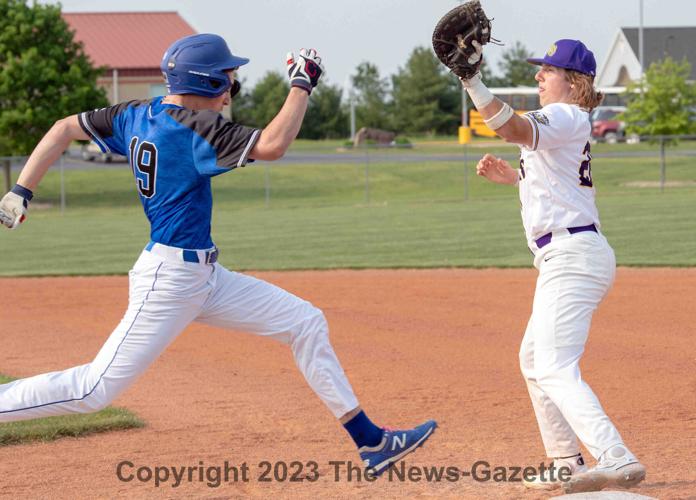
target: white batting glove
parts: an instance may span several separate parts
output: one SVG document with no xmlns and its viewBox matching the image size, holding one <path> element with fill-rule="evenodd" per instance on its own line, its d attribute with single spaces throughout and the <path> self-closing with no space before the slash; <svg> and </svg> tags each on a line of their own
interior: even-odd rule
<svg viewBox="0 0 696 500">
<path fill-rule="evenodd" d="M 315 49 L 306 49 L 302 48 L 297 59 L 292 51 L 287 54 L 287 60 L 288 76 L 290 81 L 291 87 L 299 87 L 306 91 L 310 94 L 313 89 L 318 83 L 324 71 L 321 57 L 319 57 Z"/>
<path fill-rule="evenodd" d="M 28 209 L 29 201 L 33 198 L 33 194 L 30 190 L 19 185 L 14 185 L 16 186 L 0 200 L 0 223 L 10 229 L 15 229 L 25 220 Z"/>
</svg>

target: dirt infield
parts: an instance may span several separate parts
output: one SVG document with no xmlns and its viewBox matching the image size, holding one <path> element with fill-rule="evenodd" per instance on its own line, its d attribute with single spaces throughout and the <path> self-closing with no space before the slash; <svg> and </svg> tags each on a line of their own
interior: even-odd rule
<svg viewBox="0 0 696 500">
<path fill-rule="evenodd" d="M 316 498 L 371 497 L 545 498 L 525 491 L 519 483 L 479 482 L 467 477 L 455 482 L 380 478 L 376 483 L 348 479 L 344 465 L 336 482 L 331 461 L 360 461 L 347 435 L 302 379 L 286 346 L 264 339 L 193 324 L 130 390 L 117 401 L 147 420 L 144 429 L 0 449 L 0 497 L 31 498 L 312 497 Z M 495 466 L 537 465 L 545 458 L 530 403 L 518 368 L 517 351 L 531 306 L 535 276 L 534 270 L 413 270 L 256 273 L 260 277 L 284 287 L 322 307 L 329 319 L 333 344 L 364 408 L 376 422 L 394 427 L 410 426 L 432 417 L 441 425 L 432 439 L 407 460 L 407 467 L 456 467 L 465 470 L 481 459 Z M 646 481 L 635 493 L 662 498 L 686 498 L 696 494 L 696 470 L 692 456 L 696 443 L 696 287 L 696 269 L 621 269 L 615 286 L 596 315 L 582 370 L 627 442 L 649 469 Z M 0 372 L 18 377 L 89 362 L 119 319 L 127 303 L 127 277 L 100 278 L 2 279 Z M 154 482 L 120 482 L 115 471 L 123 460 L 134 464 L 122 470 L 126 476 L 143 466 L 216 466 L 249 464 L 248 482 L 224 483 L 215 489 L 195 476 L 174 489 L 171 480 L 155 488 Z M 320 475 L 316 482 L 259 481 L 261 461 L 272 462 L 281 480 L 285 462 L 317 462 Z"/>
</svg>

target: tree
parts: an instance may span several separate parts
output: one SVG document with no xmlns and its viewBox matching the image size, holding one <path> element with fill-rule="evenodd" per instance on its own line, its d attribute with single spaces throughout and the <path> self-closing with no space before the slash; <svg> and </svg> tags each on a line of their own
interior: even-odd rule
<svg viewBox="0 0 696 500">
<path fill-rule="evenodd" d="M 342 138 L 349 135 L 349 129 L 347 113 L 341 102 L 342 94 L 340 87 L 329 85 L 325 81 L 312 91 L 307 112 L 298 137 L 309 139 Z"/>
<path fill-rule="evenodd" d="M 23 0 L 0 0 L 0 156 L 17 155 L 27 155 L 56 120 L 86 110 L 108 105 L 104 91 L 96 86 L 96 80 L 103 70 L 94 68 L 84 52 L 81 44 L 75 41 L 67 23 L 62 19 L 59 5 L 28 4 Z"/>
<path fill-rule="evenodd" d="M 250 93 L 251 102 L 249 112 L 249 122 L 244 124 L 259 127 L 264 127 L 277 115 L 286 99 L 289 91 L 289 85 L 286 78 L 278 72 L 270 71 L 259 81 Z"/>
<path fill-rule="evenodd" d="M 277 114 L 285 101 L 289 90 L 287 81 L 280 73 L 269 72 L 252 88 L 248 88 L 244 81 L 240 92 L 232 101 L 230 112 L 232 120 L 243 125 L 262 128 L 266 126 Z M 348 133 L 348 121 L 347 112 L 341 104 L 342 92 L 338 86 L 332 86 L 323 81 L 312 93 L 302 127 L 298 136 L 302 138 L 314 139 L 347 137 Z"/>
<path fill-rule="evenodd" d="M 496 87 L 500 87 L 505 86 L 503 79 L 495 75 L 492 68 L 484 54 L 483 62 L 480 67 L 480 71 L 482 79 L 486 86 L 490 88 Z"/>
<path fill-rule="evenodd" d="M 674 61 L 670 56 L 661 61 L 651 64 L 645 74 L 644 80 L 629 84 L 626 91 L 627 103 L 627 110 L 623 113 L 622 118 L 626 123 L 626 130 L 629 134 L 650 135 L 671 135 L 696 133 L 696 123 L 693 119 L 694 109 L 696 105 L 696 86 L 687 82 L 692 67 L 685 59 L 680 62 Z"/>
<path fill-rule="evenodd" d="M 253 90 L 247 87 L 246 79 L 240 80 L 241 88 L 238 94 L 232 99 L 230 109 L 230 119 L 243 125 L 254 126 L 259 126 L 254 122 L 253 111 L 253 103 L 251 95 Z"/>
<path fill-rule="evenodd" d="M 512 47 L 503 51 L 502 56 L 502 60 L 497 64 L 502 74 L 500 86 L 514 87 L 519 86 L 536 86 L 536 82 L 534 78 L 538 68 L 525 60 L 532 57 L 532 53 L 527 50 L 525 46 L 517 40 Z"/>
<path fill-rule="evenodd" d="M 386 129 L 390 128 L 390 111 L 387 103 L 389 92 L 388 80 L 380 78 L 379 71 L 376 65 L 367 62 L 363 62 L 356 68 L 356 72 L 351 78 L 353 87 L 355 91 L 357 103 L 356 108 L 356 120 L 358 128 L 367 127 Z"/>
<path fill-rule="evenodd" d="M 430 48 L 417 47 L 412 52 L 404 68 L 400 68 L 392 78 L 394 106 L 394 116 L 397 129 L 402 132 L 450 133 L 455 130 L 460 119 L 461 88 L 458 80 L 441 65 Z"/>
</svg>

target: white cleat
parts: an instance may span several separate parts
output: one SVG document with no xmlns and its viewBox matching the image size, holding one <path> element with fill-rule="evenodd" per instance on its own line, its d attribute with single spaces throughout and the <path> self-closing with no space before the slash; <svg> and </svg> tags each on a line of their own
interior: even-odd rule
<svg viewBox="0 0 696 500">
<path fill-rule="evenodd" d="M 523 484 L 526 488 L 530 489 L 551 491 L 552 490 L 560 489 L 564 482 L 567 482 L 567 477 L 564 473 L 564 480 L 559 479 L 559 473 L 562 468 L 566 469 L 565 473 L 570 472 L 572 478 L 574 474 L 586 473 L 588 469 L 581 454 L 579 453 L 570 457 L 556 458 L 555 457 L 552 468 L 545 469 L 537 476 L 530 480 L 523 479 Z"/>
<path fill-rule="evenodd" d="M 617 445 L 610 449 L 601 456 L 597 465 L 588 471 L 571 477 L 569 481 L 563 484 L 564 491 L 568 494 L 582 492 L 598 491 L 607 487 L 631 488 L 640 483 L 645 478 L 646 469 L 624 445 Z"/>
</svg>

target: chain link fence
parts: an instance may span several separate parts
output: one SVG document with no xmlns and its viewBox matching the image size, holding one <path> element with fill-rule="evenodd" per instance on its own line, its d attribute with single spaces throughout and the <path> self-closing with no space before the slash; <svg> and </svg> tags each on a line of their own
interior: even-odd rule
<svg viewBox="0 0 696 500">
<path fill-rule="evenodd" d="M 23 168 L 27 161 L 28 157 L 24 156 L 6 156 L 0 158 L 0 165 L 2 165 L 3 177 L 3 181 L 5 192 L 9 191 L 13 186 L 15 181 L 19 171 Z M 60 178 L 59 203 L 61 214 L 66 210 L 66 205 L 65 167 L 67 155 L 63 155 L 50 169 L 58 168 Z M 17 175 L 13 175 L 16 171 Z"/>
<path fill-rule="evenodd" d="M 476 141 L 467 145 L 458 145 L 450 141 L 420 143 L 387 147 L 374 145 L 348 148 L 340 143 L 299 143 L 279 161 L 250 164 L 247 168 L 255 173 L 243 172 L 233 180 L 213 181 L 229 187 L 231 197 L 236 187 L 251 199 L 262 200 L 263 205 L 269 206 L 277 200 L 291 200 L 317 196 L 317 205 L 331 205 L 335 200 L 363 204 L 384 203 L 421 195 L 424 200 L 452 199 L 467 200 L 491 195 L 492 191 L 474 182 L 476 162 L 488 152 L 507 160 L 515 168 L 519 158 L 518 148 L 496 141 Z M 696 136 L 641 137 L 640 143 L 610 145 L 600 143 L 593 145 L 591 152 L 593 169 L 624 188 L 655 188 L 663 192 L 671 187 L 696 187 Z M 70 149 L 51 169 L 58 178 L 46 202 L 60 207 L 62 213 L 66 208 L 73 172 L 105 169 L 130 170 L 126 162 L 102 163 L 84 160 L 78 149 Z M 12 187 L 27 157 L 0 157 L 6 191 Z M 39 191 L 37 198 L 41 200 L 43 193 Z M 95 177 L 95 186 L 100 181 Z M 108 192 L 102 196 L 108 198 Z"/>
</svg>

